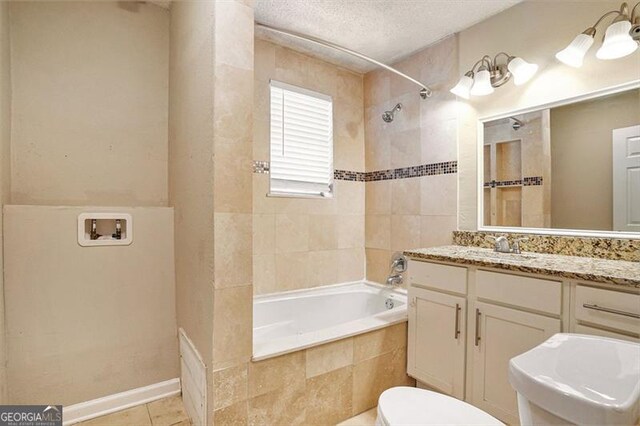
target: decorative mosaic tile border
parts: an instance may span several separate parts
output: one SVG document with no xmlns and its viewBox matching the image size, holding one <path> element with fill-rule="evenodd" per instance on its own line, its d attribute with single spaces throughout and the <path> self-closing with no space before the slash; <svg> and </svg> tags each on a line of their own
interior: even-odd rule
<svg viewBox="0 0 640 426">
<path fill-rule="evenodd" d="M 426 164 L 401 168 L 391 169 L 369 172 L 359 172 L 343 170 L 334 170 L 334 179 L 339 180 L 365 182 L 400 179 L 436 175 L 457 173 L 457 161 Z M 270 166 L 269 161 L 253 161 L 253 173 L 268 174 Z"/>
<path fill-rule="evenodd" d="M 541 186 L 543 183 L 543 176 L 536 176 L 534 177 L 525 177 L 521 180 L 513 180 L 497 181 L 493 180 L 489 182 L 484 182 L 484 187 L 487 188 L 503 187 L 508 186 Z"/>
<path fill-rule="evenodd" d="M 587 237 L 580 237 L 511 233 L 502 233 L 479 231 L 453 231 L 453 244 L 463 246 L 471 246 L 489 248 L 493 248 L 493 242 L 486 236 L 507 235 L 509 239 L 523 238 L 529 239 L 520 243 L 523 251 L 584 257 L 591 257 L 615 260 L 620 260 L 640 262 L 640 240 Z"/>
<path fill-rule="evenodd" d="M 343 170 L 334 170 L 334 179 L 338 180 L 353 181 L 360 181 L 364 182 L 366 179 L 366 172 L 359 172 Z"/>
<path fill-rule="evenodd" d="M 253 173 L 266 174 L 268 174 L 270 170 L 270 163 L 267 161 L 253 161 L 252 164 Z"/>
</svg>

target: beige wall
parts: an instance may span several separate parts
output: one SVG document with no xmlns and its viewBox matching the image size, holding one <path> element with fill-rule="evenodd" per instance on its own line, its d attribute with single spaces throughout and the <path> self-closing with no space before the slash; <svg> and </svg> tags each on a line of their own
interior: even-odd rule
<svg viewBox="0 0 640 426">
<path fill-rule="evenodd" d="M 603 230 L 613 230 L 612 130 L 640 124 L 640 90 L 636 90 L 596 100 L 551 109 L 551 157 L 553 177 L 551 195 L 551 225 L 555 228 L 569 228 Z"/>
<path fill-rule="evenodd" d="M 9 2 L 0 2 L 0 201 L 2 205 L 8 203 L 10 198 L 10 152 L 11 93 L 10 58 L 9 19 Z M 2 249 L 0 246 L 0 404 L 7 403 L 6 356 L 5 323 L 3 280 L 2 268 L 3 262 Z M 0 226 L 0 241 L 2 238 L 2 230 Z"/>
<path fill-rule="evenodd" d="M 424 101 L 418 95 L 419 87 L 384 70 L 376 70 L 365 75 L 364 84 L 365 118 L 365 148 L 366 170 L 372 171 L 452 161 L 457 158 L 457 119 L 454 98 L 448 91 L 457 78 L 457 36 L 452 36 L 417 53 L 406 59 L 395 64 L 398 69 L 425 82 L 434 90 L 434 96 Z M 366 220 L 365 239 L 367 263 L 367 278 L 374 281 L 384 282 L 389 272 L 390 259 L 393 252 L 413 248 L 449 244 L 456 226 L 457 179 L 455 174 L 436 175 L 366 183 Z M 403 103 L 403 109 L 392 123 L 385 123 L 380 116 L 383 112 L 390 109 L 398 102 Z"/>
<path fill-rule="evenodd" d="M 12 184 L 13 202 L 18 204 L 163 206 L 167 204 L 167 148 L 169 11 L 149 3 L 101 2 L 31 2 L 15 1 L 10 3 L 13 83 L 12 168 Z"/>
<path fill-rule="evenodd" d="M 79 207 L 17 206 L 13 205 L 4 208 L 5 290 L 7 317 L 9 398 L 12 404 L 73 404 L 179 377 L 175 308 L 172 239 L 173 208 L 121 208 L 117 210 L 133 215 L 133 243 L 128 246 L 96 247 L 80 247 L 77 241 L 77 215 L 87 211 L 114 211 L 106 208 Z"/>
<path fill-rule="evenodd" d="M 333 199 L 268 198 L 269 174 L 253 174 L 254 269 L 259 272 L 254 277 L 255 294 L 262 294 L 364 279 L 364 200 L 365 184 L 361 182 L 334 180 L 335 195 Z M 269 83 L 271 79 L 299 86 L 332 96 L 334 112 L 334 169 L 364 172 L 363 85 L 362 76 L 328 63 L 263 40 L 255 40 L 255 103 L 253 149 L 253 160 L 269 161 Z"/>
<path fill-rule="evenodd" d="M 577 70 L 557 62 L 554 55 L 606 11 L 619 8 L 620 3 L 616 1 L 525 1 L 460 33 L 460 47 L 459 51 L 460 75 L 465 72 L 484 54 L 495 54 L 504 50 L 541 66 L 537 76 L 524 86 L 516 87 L 511 82 L 496 90 L 492 95 L 459 102 L 458 107 L 459 121 L 459 229 L 477 230 L 477 119 L 573 97 L 639 79 L 640 56 L 636 53 L 625 58 L 612 61 L 600 61 L 595 58 L 595 52 L 601 42 L 601 29 L 592 50 L 587 54 L 583 67 Z"/>
<path fill-rule="evenodd" d="M 169 94 L 169 204 L 174 207 L 177 326 L 185 330 L 199 352 L 209 370 L 211 366 L 213 340 L 213 283 L 214 257 L 213 186 L 213 48 L 214 2 L 175 2 L 171 8 Z M 208 398 L 210 402 L 212 394 L 209 380 Z"/>
</svg>

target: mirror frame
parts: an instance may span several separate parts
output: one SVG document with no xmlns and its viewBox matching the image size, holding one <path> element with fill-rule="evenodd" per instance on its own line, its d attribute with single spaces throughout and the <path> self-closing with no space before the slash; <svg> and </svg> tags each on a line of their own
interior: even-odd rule
<svg viewBox="0 0 640 426">
<path fill-rule="evenodd" d="M 508 227 L 498 226 L 484 226 L 483 222 L 484 216 L 484 157 L 484 123 L 517 115 L 524 114 L 580 102 L 626 91 L 640 88 L 640 79 L 627 83 L 591 92 L 586 94 L 516 110 L 479 118 L 477 132 L 477 185 L 476 189 L 477 199 L 477 231 L 500 233 L 514 233 L 568 236 L 579 237 L 593 237 L 627 239 L 640 239 L 640 233 L 636 233 L 613 231 L 583 230 L 575 229 L 545 228 Z"/>
</svg>

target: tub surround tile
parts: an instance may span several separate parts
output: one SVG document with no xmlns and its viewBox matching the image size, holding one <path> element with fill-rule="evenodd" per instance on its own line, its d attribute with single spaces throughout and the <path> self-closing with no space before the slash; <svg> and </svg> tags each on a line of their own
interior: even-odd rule
<svg viewBox="0 0 640 426">
<path fill-rule="evenodd" d="M 309 250 L 309 215 L 279 214 L 276 217 L 276 253 L 303 252 Z"/>
<path fill-rule="evenodd" d="M 559 278 L 581 280 L 592 282 L 611 284 L 635 288 L 640 288 L 640 262 L 635 262 L 541 253 L 524 253 L 524 255 L 495 253 L 493 249 L 465 246 L 452 245 L 447 246 L 405 251 L 405 255 L 415 259 L 432 260 L 459 263 L 460 264 L 490 267 L 513 271 L 553 276 Z"/>
<path fill-rule="evenodd" d="M 368 333 L 354 337 L 354 345 L 353 354 L 354 364 L 407 346 L 407 323 L 405 322 Z"/>
<path fill-rule="evenodd" d="M 247 372 L 249 405 L 248 403 L 248 424 L 335 424 L 376 406 L 380 393 L 390 387 L 404 385 L 414 386 L 415 382 L 406 375 L 407 324 L 403 323 L 357 336 L 351 337 L 293 353 L 257 362 L 249 362 Z M 232 381 L 229 385 L 220 386 L 220 390 L 237 388 L 237 383 Z M 228 410 L 230 414 L 237 412 L 234 404 L 219 410 Z M 231 370 L 221 374 L 232 374 Z"/>
<path fill-rule="evenodd" d="M 293 353 L 273 358 L 258 362 L 251 362 L 248 369 L 249 397 L 253 398 L 282 388 L 298 386 L 304 387 L 306 376 L 305 356 L 304 351 L 298 351 Z"/>
<path fill-rule="evenodd" d="M 383 249 L 365 248 L 366 258 L 366 275 L 367 279 L 376 282 L 381 283 L 385 282 L 388 274 L 391 260 L 392 251 Z"/>
<path fill-rule="evenodd" d="M 325 374 L 338 369 L 352 365 L 354 358 L 354 344 L 353 339 L 349 338 L 311 348 L 306 351 L 306 378 L 308 379 Z"/>
<path fill-rule="evenodd" d="M 243 401 L 224 408 L 218 409 L 213 412 L 213 421 L 214 425 L 237 426 L 246 426 L 248 423 L 248 401 Z"/>
<path fill-rule="evenodd" d="M 214 297 L 214 310 L 213 329 L 215 340 L 213 351 L 214 369 L 235 365 L 240 362 L 246 362 L 250 359 L 252 351 L 252 327 L 251 329 L 253 310 L 253 286 L 244 286 L 216 290 Z"/>
<path fill-rule="evenodd" d="M 349 365 L 340 369 L 322 375 L 316 376 L 308 380 L 306 386 L 306 419 L 305 423 L 309 425 L 319 425 L 324 424 L 333 425 L 351 416 L 353 409 L 353 367 Z"/>
<path fill-rule="evenodd" d="M 309 247 L 312 247 L 316 250 L 329 250 L 338 248 L 338 230 L 339 222 L 334 215 L 311 215 L 309 218 Z"/>
<path fill-rule="evenodd" d="M 509 239 L 520 238 L 530 239 L 521 243 L 522 250 L 542 253 L 589 257 L 636 262 L 640 262 L 640 240 L 605 238 L 581 237 L 527 234 L 486 232 L 482 231 L 455 231 L 453 243 L 462 246 L 472 246 L 488 248 L 492 248 L 493 244 L 487 237 L 491 235 L 508 235 Z"/>
<path fill-rule="evenodd" d="M 248 363 L 241 364 L 215 371 L 213 373 L 214 405 L 214 410 L 218 410 L 246 400 L 248 393 Z"/>
<path fill-rule="evenodd" d="M 406 348 L 399 348 L 395 350 L 379 356 L 367 359 L 354 365 L 353 414 L 360 413 L 376 406 L 379 397 L 382 392 L 387 389 L 396 386 L 415 386 L 415 381 L 406 375 Z"/>
<path fill-rule="evenodd" d="M 250 399 L 248 405 L 248 424 L 257 426 L 270 425 L 301 425 L 305 424 L 306 414 L 306 391 L 304 382 L 294 382 L 280 388 Z"/>
</svg>

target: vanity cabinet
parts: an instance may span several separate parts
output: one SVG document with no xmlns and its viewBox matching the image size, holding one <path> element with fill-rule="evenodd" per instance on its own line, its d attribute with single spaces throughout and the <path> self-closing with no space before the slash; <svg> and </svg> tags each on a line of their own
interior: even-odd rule
<svg viewBox="0 0 640 426">
<path fill-rule="evenodd" d="M 572 332 L 590 334 L 636 341 L 640 341 L 640 294 L 602 289 L 579 283 L 574 289 L 572 309 Z"/>
<path fill-rule="evenodd" d="M 536 346 L 561 330 L 561 323 L 558 319 L 482 302 L 476 302 L 473 314 L 474 320 L 473 346 L 471 348 L 473 383 L 471 399 L 476 406 L 511 424 L 518 422 L 518 416 L 516 394 L 508 380 L 508 367 L 510 359 Z"/>
<path fill-rule="evenodd" d="M 519 420 L 516 394 L 508 380 L 508 368 L 510 359 L 540 344 L 556 333 L 564 331 L 599 335 L 634 340 L 640 330 L 640 294 L 636 290 L 618 291 L 559 278 L 514 272 L 478 266 L 465 266 L 425 260 L 411 260 L 408 271 L 409 320 L 408 373 L 423 385 L 467 401 L 509 424 L 517 424 Z"/>
<path fill-rule="evenodd" d="M 466 333 L 465 321 L 466 315 L 466 298 L 424 289 L 417 287 L 413 287 L 409 310 L 412 319 L 409 323 L 408 332 L 409 345 L 412 349 L 408 354 L 408 370 L 409 374 L 431 384 L 446 393 L 460 399 L 464 398 L 465 345 Z"/>
</svg>

